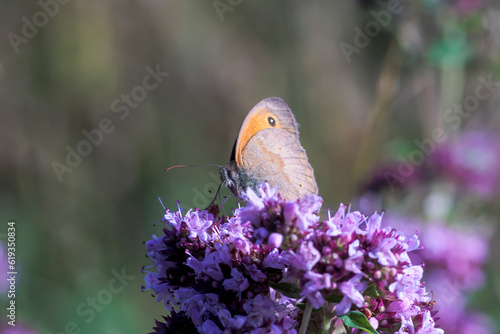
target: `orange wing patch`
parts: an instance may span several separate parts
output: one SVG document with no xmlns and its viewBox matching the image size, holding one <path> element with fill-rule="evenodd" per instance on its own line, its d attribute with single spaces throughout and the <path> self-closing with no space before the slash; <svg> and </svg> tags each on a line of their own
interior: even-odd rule
<svg viewBox="0 0 500 334">
<path fill-rule="evenodd" d="M 251 114 L 250 113 L 244 121 L 239 134 L 236 149 L 235 159 L 238 166 L 242 167 L 242 157 L 241 155 L 242 151 L 250 139 L 259 131 L 268 128 L 280 128 L 280 123 L 276 116 L 266 107 L 263 107 L 253 111 Z M 274 121 L 274 126 L 271 125 L 269 119 L 271 116 Z"/>
</svg>

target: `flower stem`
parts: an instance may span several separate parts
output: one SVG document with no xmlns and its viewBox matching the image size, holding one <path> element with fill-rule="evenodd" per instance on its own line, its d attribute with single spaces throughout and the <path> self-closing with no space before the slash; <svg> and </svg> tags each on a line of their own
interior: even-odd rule
<svg viewBox="0 0 500 334">
<path fill-rule="evenodd" d="M 310 301 L 307 301 L 303 316 L 301 325 L 300 327 L 299 334 L 304 334 L 306 333 L 309 321 L 312 311 L 312 305 Z"/>
<path fill-rule="evenodd" d="M 330 333 L 330 327 L 333 320 L 334 314 L 333 308 L 331 304 L 331 303 L 326 302 L 323 314 L 323 329 L 321 333 L 326 334 Z"/>
<path fill-rule="evenodd" d="M 330 331 L 330 327 L 332 320 L 333 319 L 328 316 L 329 315 L 325 315 L 323 319 L 323 329 L 322 333 L 324 334 L 328 334 Z"/>
</svg>

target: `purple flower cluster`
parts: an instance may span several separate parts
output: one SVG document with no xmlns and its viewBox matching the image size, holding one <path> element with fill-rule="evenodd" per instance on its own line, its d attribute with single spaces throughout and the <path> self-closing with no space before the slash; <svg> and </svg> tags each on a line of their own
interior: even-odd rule
<svg viewBox="0 0 500 334">
<path fill-rule="evenodd" d="M 376 213 L 369 217 L 357 212 L 347 212 L 343 204 L 333 217 L 321 222 L 317 212 L 322 205 L 322 198 L 313 195 L 297 201 L 284 201 L 265 183 L 259 188 L 260 196 L 250 189 L 246 194 L 247 206 L 236 210 L 233 217 L 218 216 L 216 207 L 211 207 L 208 211 L 190 210 L 183 216 L 181 208 L 176 212 L 167 211 L 162 221 L 166 224 L 164 235 L 147 242 L 148 255 L 153 261 L 157 271 L 148 271 L 145 278 L 147 289 L 152 289 L 158 301 L 162 301 L 170 314 L 163 322 L 157 321 L 154 333 L 188 332 L 211 333 L 295 333 L 305 322 L 309 329 L 323 329 L 339 321 L 339 317 L 357 310 L 366 316 L 370 325 L 380 333 L 445 333 L 434 326 L 432 301 L 421 281 L 424 268 L 412 264 L 407 252 L 420 248 L 417 235 L 408 236 L 389 227 L 381 228 L 382 216 Z M 304 310 L 304 303 L 320 310 L 309 315 Z"/>
<path fill-rule="evenodd" d="M 496 195 L 500 192 L 500 136 L 492 133 L 475 131 L 471 131 L 463 134 L 455 140 L 444 144 L 440 146 L 432 157 L 432 163 L 442 175 L 464 186 L 468 189 L 481 196 L 488 197 Z"/>
</svg>

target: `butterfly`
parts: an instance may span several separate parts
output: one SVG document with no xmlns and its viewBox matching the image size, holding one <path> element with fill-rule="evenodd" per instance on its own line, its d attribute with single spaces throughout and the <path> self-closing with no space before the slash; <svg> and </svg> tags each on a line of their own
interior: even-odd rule
<svg viewBox="0 0 500 334">
<path fill-rule="evenodd" d="M 313 169 L 309 163 L 306 153 L 299 140 L 298 125 L 290 108 L 281 98 L 271 97 L 261 101 L 252 108 L 244 120 L 233 147 L 229 163 L 220 168 L 221 183 L 231 190 L 236 196 L 241 197 L 243 192 L 248 188 L 257 189 L 259 184 L 266 182 L 276 187 L 282 198 L 288 200 L 294 200 L 309 195 L 318 193 L 318 189 L 314 175 Z"/>
</svg>

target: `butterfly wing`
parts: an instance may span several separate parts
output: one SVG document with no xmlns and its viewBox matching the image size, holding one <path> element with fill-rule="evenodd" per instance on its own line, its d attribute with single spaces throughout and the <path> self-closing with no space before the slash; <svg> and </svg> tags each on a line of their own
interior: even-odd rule
<svg viewBox="0 0 500 334">
<path fill-rule="evenodd" d="M 294 136 L 298 138 L 298 126 L 294 116 L 290 108 L 281 98 L 271 97 L 261 101 L 252 108 L 244 120 L 237 139 L 235 142 L 231 156 L 230 161 L 235 160 L 238 165 L 242 166 L 242 157 L 244 148 L 252 137 L 258 132 L 266 128 L 277 128 L 285 130 Z M 268 123 L 268 117 L 272 117 L 276 123 L 273 127 Z"/>
<path fill-rule="evenodd" d="M 306 153 L 299 141 L 298 132 L 293 133 L 284 129 L 269 128 L 258 131 L 250 138 L 242 151 L 242 159 L 240 167 L 253 177 L 260 183 L 265 181 L 273 186 L 277 186 L 279 192 L 284 199 L 292 200 L 312 194 L 317 194 L 318 190 L 314 175 L 313 169 L 309 163 Z"/>
</svg>

